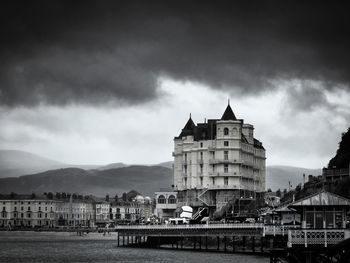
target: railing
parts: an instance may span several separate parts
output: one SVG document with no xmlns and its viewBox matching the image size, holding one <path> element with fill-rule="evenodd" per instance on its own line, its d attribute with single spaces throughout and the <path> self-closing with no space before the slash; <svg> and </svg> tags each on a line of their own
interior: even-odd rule
<svg viewBox="0 0 350 263">
<path fill-rule="evenodd" d="M 331 245 L 336 244 L 350 237 L 350 230 L 342 229 L 297 229 L 293 230 L 288 230 L 288 247 L 292 247 L 294 245 L 303 245 L 306 247 L 309 245 L 321 245 L 325 247 Z"/>
<path fill-rule="evenodd" d="M 239 177 L 240 175 L 235 172 L 226 172 L 228 173 L 222 172 L 209 172 L 209 176 L 212 177 L 222 176 L 223 177 L 232 177 L 237 176 Z"/>
<path fill-rule="evenodd" d="M 220 159 L 217 158 L 213 159 L 209 159 L 209 164 L 227 163 L 240 163 L 240 160 L 238 159 Z"/>
<path fill-rule="evenodd" d="M 206 224 L 184 225 L 170 225 L 172 224 L 164 225 L 134 225 L 126 226 L 124 225 L 115 227 L 115 230 L 119 230 L 144 229 L 156 230 L 169 229 L 180 229 L 178 230 L 185 229 L 263 229 L 263 224 L 261 223 L 254 223 L 250 224 L 246 223 L 239 223 L 235 224 Z"/>
<path fill-rule="evenodd" d="M 277 235 L 281 235 L 283 236 L 288 234 L 288 230 L 293 229 L 300 228 L 300 225 L 265 225 L 264 228 L 263 236 L 267 235 L 271 235 L 275 236 Z"/>
</svg>

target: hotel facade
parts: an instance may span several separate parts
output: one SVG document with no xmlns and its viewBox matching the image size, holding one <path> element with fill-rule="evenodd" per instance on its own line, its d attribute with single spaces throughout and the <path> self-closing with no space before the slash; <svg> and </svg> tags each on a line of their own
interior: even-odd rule
<svg viewBox="0 0 350 263">
<path fill-rule="evenodd" d="M 222 119 L 210 119 L 202 123 L 195 124 L 190 116 L 189 120 L 181 131 L 180 135 L 174 138 L 174 174 L 173 189 L 177 192 L 178 206 L 188 205 L 195 208 L 206 206 L 210 207 L 211 213 L 219 210 L 230 201 L 234 201 L 238 199 L 255 199 L 256 193 L 265 191 L 266 160 L 265 150 L 261 142 L 254 138 L 254 126 L 250 124 L 246 124 L 243 119 L 237 119 L 229 104 L 221 118 Z"/>
</svg>

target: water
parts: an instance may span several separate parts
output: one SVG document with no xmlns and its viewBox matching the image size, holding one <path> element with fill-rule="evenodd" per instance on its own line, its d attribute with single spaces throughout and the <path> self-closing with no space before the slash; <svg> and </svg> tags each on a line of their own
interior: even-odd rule
<svg viewBox="0 0 350 263">
<path fill-rule="evenodd" d="M 138 262 L 179 262 L 214 263 L 218 262 L 223 263 L 227 262 L 242 263 L 246 263 L 269 262 L 269 259 L 265 257 L 239 254 L 230 254 L 206 252 L 188 251 L 160 249 L 126 248 L 117 247 L 116 237 L 115 233 L 110 236 L 102 236 L 102 234 L 89 234 L 89 236 L 79 237 L 72 233 L 47 233 L 25 232 L 0 232 L 0 262 L 23 262 L 28 263 L 33 262 L 37 263 L 44 262 Z"/>
</svg>

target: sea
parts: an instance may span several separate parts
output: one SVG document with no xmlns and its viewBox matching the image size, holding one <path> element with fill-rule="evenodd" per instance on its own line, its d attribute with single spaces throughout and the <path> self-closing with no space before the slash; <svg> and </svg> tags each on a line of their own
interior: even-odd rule
<svg viewBox="0 0 350 263">
<path fill-rule="evenodd" d="M 208 252 L 185 250 L 138 248 L 117 247 L 117 234 L 105 235 L 97 233 L 91 233 L 86 236 L 78 236 L 74 233 L 50 232 L 10 232 L 0 231 L 0 262 L 12 263 L 19 262 L 31 263 L 32 262 L 42 263 L 55 262 L 139 262 L 177 262 L 182 263 L 186 262 L 205 263 L 224 263 L 228 262 L 233 263 L 248 263 L 269 262 L 269 258 L 260 256 L 240 254 Z"/>
</svg>

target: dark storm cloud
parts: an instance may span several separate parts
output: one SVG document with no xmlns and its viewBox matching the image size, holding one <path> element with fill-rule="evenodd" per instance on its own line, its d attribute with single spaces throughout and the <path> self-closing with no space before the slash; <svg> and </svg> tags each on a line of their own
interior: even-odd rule
<svg viewBox="0 0 350 263">
<path fill-rule="evenodd" d="M 0 13 L 1 30 L 0 57 L 1 61 L 0 84 L 0 103 L 10 106 L 23 105 L 80 103 L 99 104 L 112 100 L 136 103 L 150 100 L 157 96 L 157 77 L 166 76 L 176 79 L 201 82 L 213 88 L 230 90 L 234 94 L 253 94 L 274 88 L 272 81 L 278 79 L 316 80 L 327 85 L 322 85 L 322 89 L 332 89 L 340 85 L 348 89 L 350 78 L 350 62 L 348 49 L 350 32 L 348 11 L 338 2 L 310 2 L 306 4 L 297 4 L 290 2 L 269 1 L 243 2 L 233 4 L 229 1 L 137 1 L 112 2 L 102 1 L 10 1 L 2 7 Z M 290 96 L 308 100 L 300 101 L 302 108 L 308 109 L 307 103 L 323 103 L 323 97 L 311 95 L 318 90 L 306 86 L 299 91 L 291 90 Z"/>
</svg>

